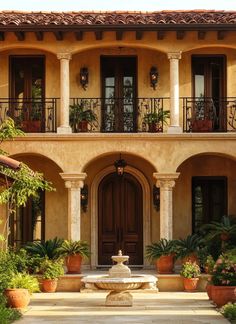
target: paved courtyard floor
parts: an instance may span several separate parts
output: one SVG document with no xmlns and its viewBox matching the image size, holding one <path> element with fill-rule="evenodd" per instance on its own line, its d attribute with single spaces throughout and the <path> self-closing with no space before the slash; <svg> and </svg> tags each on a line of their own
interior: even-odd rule
<svg viewBox="0 0 236 324">
<path fill-rule="evenodd" d="M 141 293 L 133 293 L 134 300 L 133 307 L 104 307 L 106 292 L 90 293 L 60 293 L 46 293 L 34 294 L 30 304 L 22 319 L 16 322 L 17 324 L 58 323 L 62 324 L 89 323 L 108 323 L 141 324 L 145 323 L 192 324 L 198 323 L 205 324 L 220 324 L 229 323 L 220 313 L 216 311 L 205 293 L 199 292 L 195 293 L 177 292 Z"/>
</svg>

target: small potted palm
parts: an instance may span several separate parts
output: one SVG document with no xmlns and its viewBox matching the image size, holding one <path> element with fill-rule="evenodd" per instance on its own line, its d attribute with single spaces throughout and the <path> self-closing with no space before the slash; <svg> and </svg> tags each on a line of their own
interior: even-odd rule
<svg viewBox="0 0 236 324">
<path fill-rule="evenodd" d="M 200 272 L 201 274 L 199 265 L 195 262 L 187 262 L 182 265 L 182 269 L 180 273 L 180 274 L 183 278 L 183 282 L 185 291 L 191 292 L 196 290 L 199 279 L 200 274 Z"/>
<path fill-rule="evenodd" d="M 198 257 L 202 241 L 201 237 L 200 237 L 196 234 L 192 234 L 194 235 L 189 235 L 185 238 L 176 240 L 177 250 L 178 250 L 177 254 L 177 258 L 179 258 L 181 259 L 183 264 L 188 261 L 193 262 L 195 262 L 199 264 L 199 259 Z"/>
<path fill-rule="evenodd" d="M 167 121 L 170 117 L 170 111 L 168 110 L 158 109 L 157 111 L 151 112 L 145 114 L 143 119 L 144 123 L 148 125 L 148 132 L 162 132 L 163 130 L 163 124 L 167 125 Z"/>
<path fill-rule="evenodd" d="M 62 245 L 58 250 L 59 254 L 65 258 L 66 265 L 67 269 L 67 273 L 70 274 L 81 273 L 81 267 L 82 259 L 84 258 L 88 258 L 90 255 L 89 246 L 87 242 L 82 240 L 75 241 L 69 240 L 64 240 L 63 244 Z"/>
<path fill-rule="evenodd" d="M 70 124 L 72 128 L 73 132 L 77 133 L 78 132 L 87 132 L 89 128 L 89 124 L 91 128 L 95 122 L 96 124 L 97 120 L 97 116 L 93 110 L 89 107 L 87 102 L 81 101 L 81 102 L 76 104 L 70 105 L 70 110 L 69 114 Z"/>
<path fill-rule="evenodd" d="M 41 274 L 42 272 L 41 284 L 42 282 L 42 290 L 45 292 L 50 292 L 48 293 L 54 292 L 56 291 L 58 280 L 58 278 L 64 274 L 63 261 L 64 260 L 53 260 L 46 259 L 41 263 L 40 270 Z"/>
<path fill-rule="evenodd" d="M 146 249 L 146 257 L 151 260 L 151 261 L 156 260 L 156 262 L 157 272 L 161 274 L 168 274 L 173 273 L 175 256 L 177 251 L 176 246 L 176 241 L 174 240 L 168 240 L 164 238 L 163 238 L 156 242 L 152 243 L 152 244 L 147 246 Z"/>
</svg>

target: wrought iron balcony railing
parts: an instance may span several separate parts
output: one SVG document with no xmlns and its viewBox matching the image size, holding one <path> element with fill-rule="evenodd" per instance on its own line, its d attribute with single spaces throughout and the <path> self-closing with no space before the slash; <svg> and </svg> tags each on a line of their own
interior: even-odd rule
<svg viewBox="0 0 236 324">
<path fill-rule="evenodd" d="M 123 133 L 146 132 L 162 132 L 164 124 L 166 123 L 169 117 L 169 111 L 167 106 L 169 103 L 169 98 L 89 98 L 71 98 L 70 111 L 70 123 L 73 132 L 87 132 Z"/>
<path fill-rule="evenodd" d="M 201 97 L 183 97 L 183 132 L 225 132 L 236 131 L 236 97 L 217 98 Z"/>
<path fill-rule="evenodd" d="M 11 117 L 15 122 L 15 124 L 25 132 L 33 133 L 56 132 L 56 122 L 57 102 L 57 98 L 44 98 L 46 99 L 36 98 L 19 99 L 11 98 L 0 98 L 0 117 L 2 122 L 6 117 Z"/>
</svg>

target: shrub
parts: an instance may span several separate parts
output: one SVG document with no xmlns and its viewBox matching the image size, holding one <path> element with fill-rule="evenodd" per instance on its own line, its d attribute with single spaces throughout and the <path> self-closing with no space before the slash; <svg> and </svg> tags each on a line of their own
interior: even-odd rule
<svg viewBox="0 0 236 324">
<path fill-rule="evenodd" d="M 223 315 L 224 316 L 230 321 L 235 321 L 236 319 L 236 303 L 228 303 L 222 307 L 221 310 L 220 310 Z"/>
<path fill-rule="evenodd" d="M 18 273 L 13 275 L 7 286 L 7 288 L 13 289 L 15 288 L 19 288 L 28 289 L 30 294 L 31 294 L 34 292 L 39 292 L 39 284 L 37 279 L 30 275 L 26 273 Z"/>
<path fill-rule="evenodd" d="M 176 245 L 176 241 L 174 240 L 161 239 L 158 241 L 146 246 L 146 257 L 151 260 L 155 260 L 160 258 L 161 256 L 165 256 L 173 254 L 175 254 L 177 250 Z"/>
<path fill-rule="evenodd" d="M 62 260 L 56 261 L 45 259 L 42 263 L 40 269 L 40 270 L 42 273 L 42 277 L 45 279 L 55 279 L 63 275 L 64 273 L 63 262 Z"/>
<path fill-rule="evenodd" d="M 185 278 L 195 278 L 199 276 L 201 272 L 200 271 L 200 267 L 194 262 L 195 263 L 189 262 L 187 262 L 183 264 L 182 269 L 180 273 L 180 275 L 184 277 Z"/>
<path fill-rule="evenodd" d="M 178 251 L 177 254 L 177 258 L 184 258 L 192 254 L 194 254 L 198 255 L 199 254 L 199 250 L 202 242 L 201 236 L 200 238 L 197 234 L 192 234 L 194 235 L 188 235 L 185 239 L 181 239 L 177 240 L 176 241 Z"/>
<path fill-rule="evenodd" d="M 90 256 L 89 246 L 87 242 L 82 240 L 75 241 L 69 240 L 64 240 L 61 247 L 58 250 L 59 254 L 63 256 L 67 256 L 71 255 L 80 254 L 82 257 L 87 258 Z"/>
<path fill-rule="evenodd" d="M 228 254 L 224 254 L 219 257 L 215 264 L 212 272 L 212 276 L 211 280 L 213 284 L 213 285 L 220 286 L 236 286 L 236 255 L 229 253 Z"/>
<path fill-rule="evenodd" d="M 1 293 L 0 296 L 0 323 L 3 324 L 9 324 L 18 319 L 22 316 L 20 312 L 20 311 L 14 309 L 8 308 L 6 306 L 6 298 Z"/>
<path fill-rule="evenodd" d="M 29 243 L 24 247 L 28 254 L 35 257 L 45 258 L 46 256 L 48 259 L 52 259 L 54 260 L 58 258 L 58 250 L 61 246 L 63 241 L 64 240 L 56 237 L 54 239 L 50 239 L 44 242 L 38 242 Z"/>
</svg>

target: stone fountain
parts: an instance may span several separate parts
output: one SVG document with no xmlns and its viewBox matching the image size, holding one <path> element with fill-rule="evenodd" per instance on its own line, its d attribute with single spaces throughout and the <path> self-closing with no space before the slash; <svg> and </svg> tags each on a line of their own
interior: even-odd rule
<svg viewBox="0 0 236 324">
<path fill-rule="evenodd" d="M 106 298 L 106 306 L 133 306 L 133 297 L 129 290 L 139 289 L 142 290 L 147 290 L 158 291 L 156 287 L 157 278 L 151 275 L 131 275 L 131 271 L 128 266 L 127 266 L 122 263 L 128 261 L 129 256 L 123 255 L 120 249 L 117 256 L 112 256 L 112 260 L 118 264 L 113 265 L 111 269 L 109 269 L 109 274 L 100 276 L 88 276 L 82 279 L 85 284 L 85 288 L 96 290 L 100 289 L 105 290 L 110 290 L 110 291 Z"/>
</svg>

